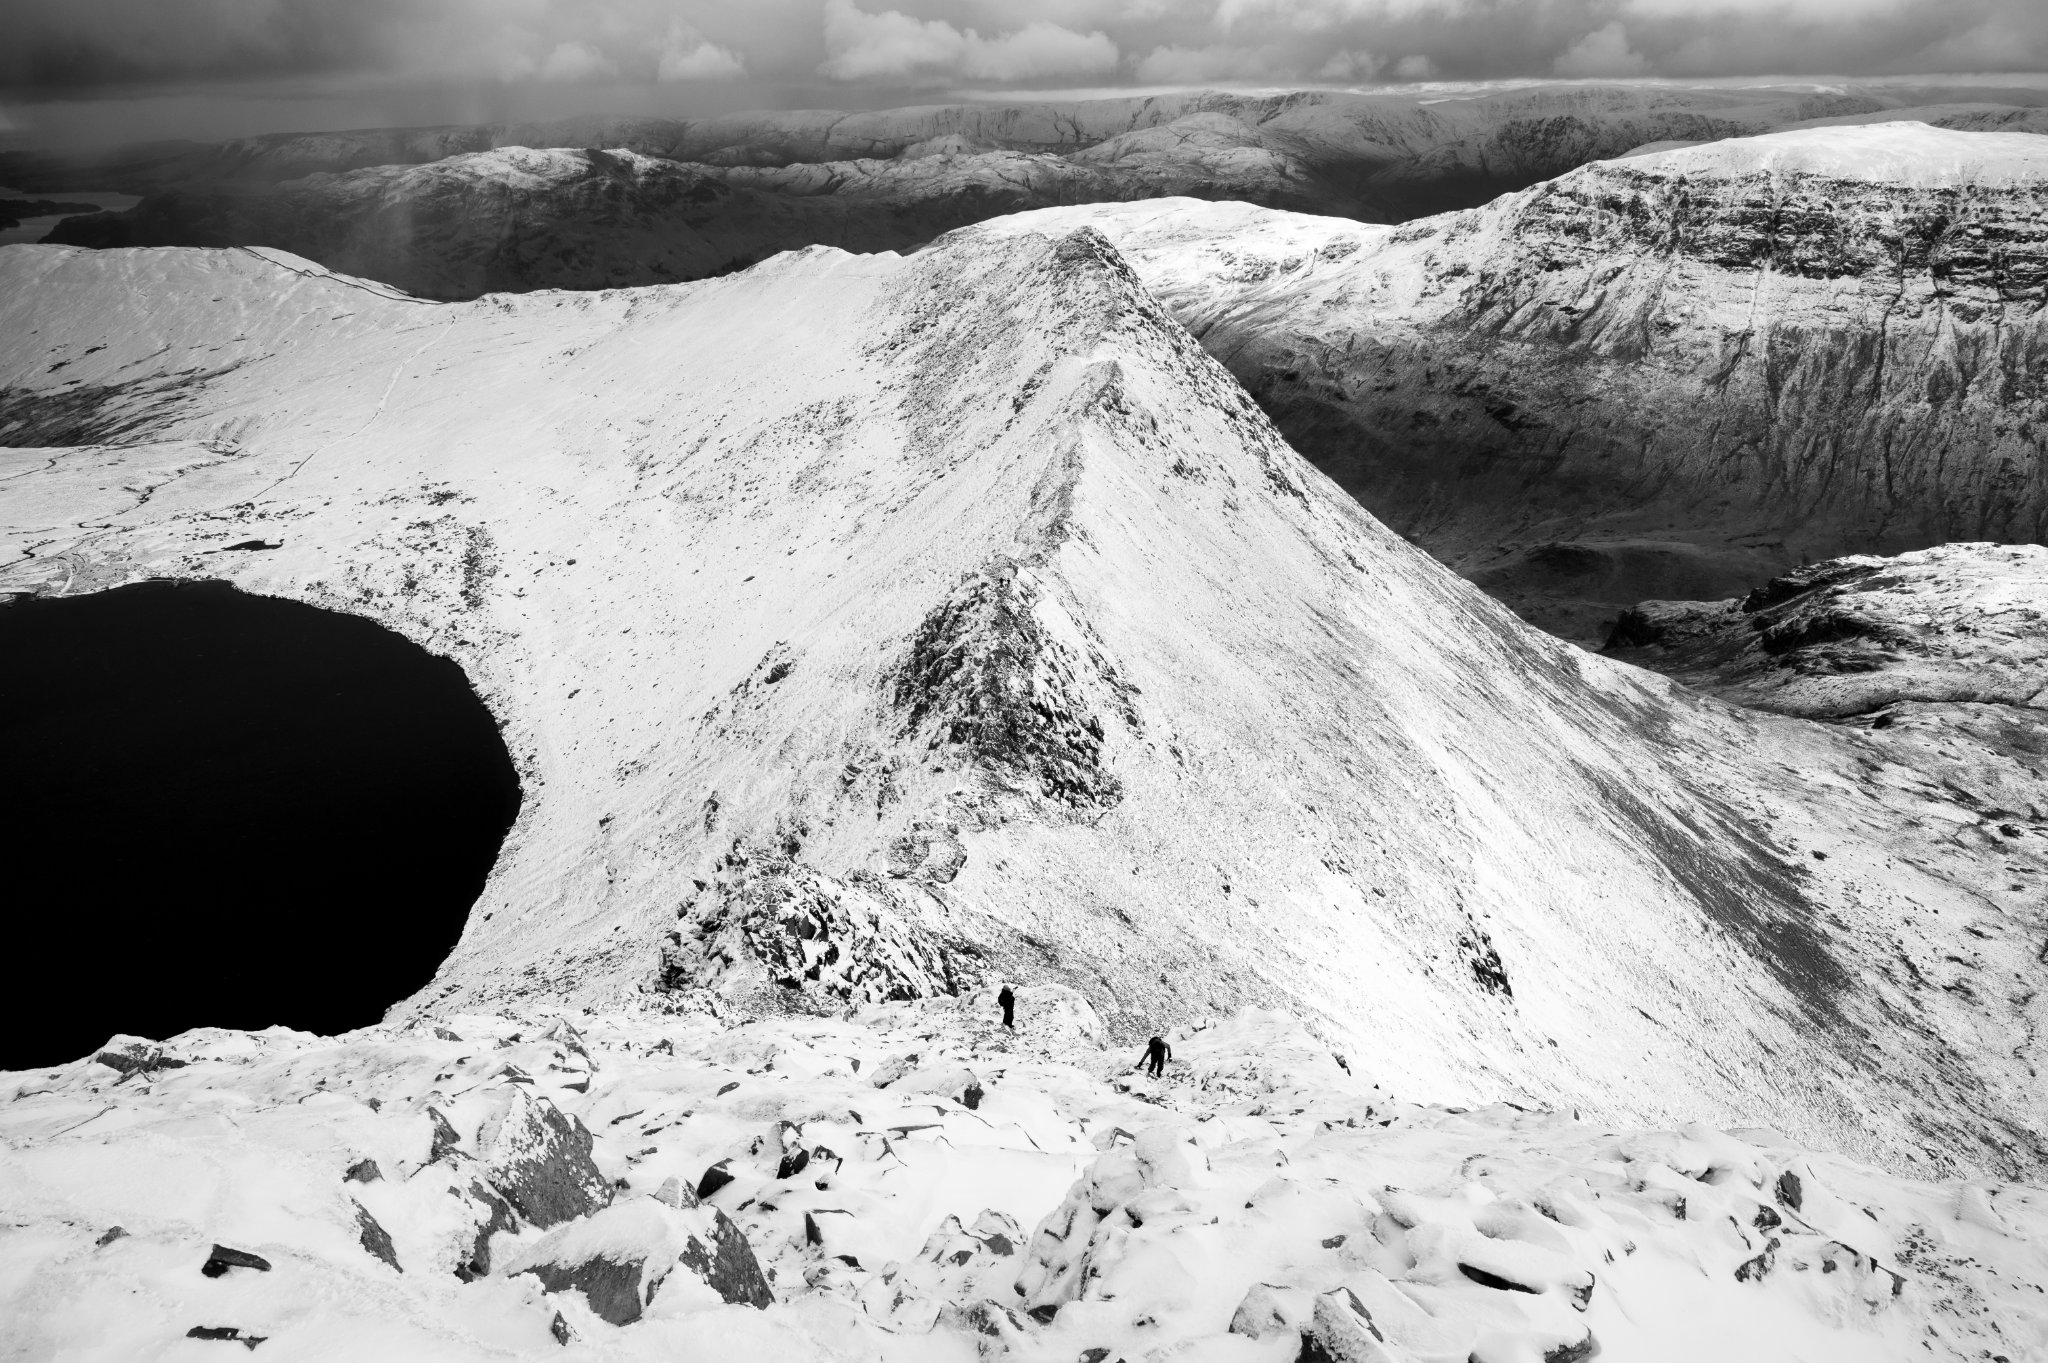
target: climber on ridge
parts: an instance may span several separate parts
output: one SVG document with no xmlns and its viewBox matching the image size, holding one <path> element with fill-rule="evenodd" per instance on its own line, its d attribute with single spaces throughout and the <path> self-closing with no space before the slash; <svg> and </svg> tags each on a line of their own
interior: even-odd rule
<svg viewBox="0 0 2048 1363">
<path fill-rule="evenodd" d="M 1150 1074 L 1157 1079 L 1162 1073 L 1164 1065 L 1171 1057 L 1171 1048 L 1161 1037 L 1153 1036 L 1148 1043 L 1145 1055 L 1140 1062 L 1139 1069 L 1145 1069 L 1149 1064 Z"/>
<path fill-rule="evenodd" d="M 1014 1018 L 1015 996 L 1008 984 L 1004 984 L 997 997 L 997 1001 L 1003 1012 L 1003 1027 L 1014 1030 Z"/>
</svg>

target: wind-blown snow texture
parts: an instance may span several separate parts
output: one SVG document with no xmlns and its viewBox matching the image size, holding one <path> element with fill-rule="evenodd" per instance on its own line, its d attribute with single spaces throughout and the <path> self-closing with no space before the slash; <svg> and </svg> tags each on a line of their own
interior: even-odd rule
<svg viewBox="0 0 2048 1363">
<path fill-rule="evenodd" d="M 1593 164 L 1479 209 L 1382 229 L 1237 205 L 1166 202 L 1049 210 L 985 224 L 981 232 L 1063 231 L 1091 223 L 1115 241 L 1147 284 L 1250 389 L 1292 442 L 1390 524 L 1540 625 L 1596 645 L 1619 610 L 1643 599 L 1726 597 L 1800 563 L 1847 553 L 1894 553 L 1952 540 L 2048 538 L 2048 388 L 2048 139 L 2029 133 L 1967 133 L 1896 123 L 1771 134 Z"/>
<path fill-rule="evenodd" d="M 136 1067 L 132 1049 L 0 1080 L 0 1298 L 10 1358 L 242 1357 L 214 1339 L 249 1343 L 259 1358 L 972 1360 L 1367 1359 L 1396 1363 L 1514 1363 L 1599 1357 L 1617 1363 L 2031 1359 L 2048 1349 L 2048 1197 L 2038 1188 L 1972 1178 L 1917 1182 L 1757 1130 L 1621 1130 L 1500 1104 L 1470 1111 L 1414 1104 L 1362 1055 L 1337 1056 L 1283 1016 L 1255 1011 L 1170 1034 L 1176 1056 L 1161 1081 L 1130 1075 L 1136 1047 L 1101 1048 L 1102 1023 L 1071 990 L 1025 987 L 1015 1034 L 996 1026 L 993 995 L 866 1006 L 847 1018 L 774 1018 L 737 1025 L 643 1010 L 592 1016 L 541 1008 L 321 1038 L 285 1031 L 188 1033 Z M 518 1177 L 596 1175 L 601 1193 L 566 1221 L 537 1220 L 505 1208 L 505 1132 L 572 1131 L 573 1146 L 515 1169 Z"/>
<path fill-rule="evenodd" d="M 1923 1170 L 2045 1168 L 2035 971 L 2046 829 L 2009 840 L 1953 792 L 1852 733 L 1730 709 L 1535 633 L 1383 528 L 1302 460 L 1095 234 L 955 241 L 908 259 L 813 250 L 696 286 L 429 305 L 258 252 L 0 250 L 8 439 L 6 589 L 77 593 L 147 575 L 206 576 L 371 616 L 460 661 L 500 719 L 525 784 L 520 820 L 453 956 L 400 1017 L 550 998 L 610 1007 L 664 990 L 752 1013 L 948 993 L 995 972 L 1072 984 L 1100 1004 L 1119 1038 L 1254 1002 L 1284 1002 L 1416 1098 L 1515 1098 L 1639 1123 L 1769 1121 L 1805 1140 Z"/>
</svg>

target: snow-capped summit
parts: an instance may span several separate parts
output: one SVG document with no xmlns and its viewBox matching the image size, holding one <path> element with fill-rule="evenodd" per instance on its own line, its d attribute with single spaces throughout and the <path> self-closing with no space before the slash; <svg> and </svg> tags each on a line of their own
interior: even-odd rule
<svg viewBox="0 0 2048 1363">
<path fill-rule="evenodd" d="M 2038 186 L 2048 179 L 2048 138 L 2029 132 L 1963 131 L 1897 120 L 1842 126 L 1806 127 L 1749 137 L 1695 144 L 1650 155 L 1628 158 L 1628 169 L 1635 174 L 1665 179 L 1725 180 L 1764 173 L 1782 179 L 1814 178 L 1918 190 L 1941 189 L 1985 190 L 2011 186 Z"/>
</svg>

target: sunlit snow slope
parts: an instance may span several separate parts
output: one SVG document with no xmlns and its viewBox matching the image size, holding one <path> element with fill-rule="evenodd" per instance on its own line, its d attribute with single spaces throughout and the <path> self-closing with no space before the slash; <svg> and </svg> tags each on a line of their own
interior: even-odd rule
<svg viewBox="0 0 2048 1363">
<path fill-rule="evenodd" d="M 2048 137 L 1894 123 L 1788 131 L 1594 163 L 1476 209 L 1386 228 L 1231 204 L 1168 201 L 1041 210 L 982 225 L 975 232 L 1063 232 L 1090 223 L 1109 236 L 1155 293 L 1254 394 L 1290 440 L 1382 518 L 1536 623 L 1597 646 L 1618 611 L 1644 598 L 1715 598 L 1737 593 L 1800 563 L 1848 553 L 1893 553 L 1953 540 L 2041 541 L 2048 533 L 2048 471 L 2040 438 L 2048 407 Z"/>
<path fill-rule="evenodd" d="M 1100 1003 L 1120 1036 L 1252 1001 L 1285 1001 L 1416 1097 L 1516 1097 L 1638 1120 L 1764 1121 L 1819 1143 L 1921 1168 L 2043 1169 L 2036 952 L 2044 830 L 2006 840 L 1945 789 L 1848 733 L 1728 708 L 1537 634 L 1383 528 L 1303 461 L 1094 234 L 954 241 L 908 259 L 813 250 L 700 285 L 430 305 L 256 252 L 0 250 L 0 373 L 6 380 L 5 588 L 74 594 L 145 576 L 204 576 L 373 616 L 461 662 L 501 721 L 526 787 L 520 819 L 457 950 L 411 1012 L 546 998 L 598 1005 L 661 990 L 757 1010 L 949 991 L 993 972 L 1070 982 Z"/>
</svg>

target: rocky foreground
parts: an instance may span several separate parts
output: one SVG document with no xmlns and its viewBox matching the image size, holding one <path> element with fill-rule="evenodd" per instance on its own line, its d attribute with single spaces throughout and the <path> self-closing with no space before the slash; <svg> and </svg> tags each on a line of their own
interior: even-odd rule
<svg viewBox="0 0 2048 1363">
<path fill-rule="evenodd" d="M 1475 1110 L 1418 1105 L 1385 1086 L 1374 1055 L 1339 1055 L 1282 1015 L 1253 1012 L 1169 1034 L 1175 1055 L 1161 1080 L 1133 1073 L 1136 1045 L 1103 1048 L 1103 1024 L 1078 995 L 1052 985 L 1024 989 L 1017 1032 L 999 1027 L 990 994 L 728 1023 L 700 1013 L 525 1010 L 324 1037 L 198 1030 L 161 1045 L 118 1037 L 92 1060 L 0 1078 L 0 1296 L 14 1357 L 79 1359 L 293 1357 L 920 1360 L 1373 1360 L 1377 1363 L 1672 1363 L 1676 1360 L 2021 1360 L 2048 1351 L 2048 1199 L 2039 1188 L 1973 1178 L 1920 1182 L 1809 1149 L 1764 1129 L 1618 1130 L 1502 1103 Z"/>
<path fill-rule="evenodd" d="M 1066 230 L 1085 223 L 1106 233 L 1161 299 L 1246 386 L 1287 438 L 1382 519 L 1536 624 L 1597 647 L 1618 612 L 1646 598 L 1709 599 L 1737 594 L 1798 564 L 1849 553 L 1893 553 L 1954 540 L 2036 541 L 2048 536 L 2048 471 L 2038 438 L 2048 408 L 2048 138 L 1893 123 L 1824 128 L 1712 143 L 1593 164 L 1481 208 L 1386 229 L 1229 204 L 1151 203 L 1046 210 L 984 225 L 979 232 Z"/>
</svg>

